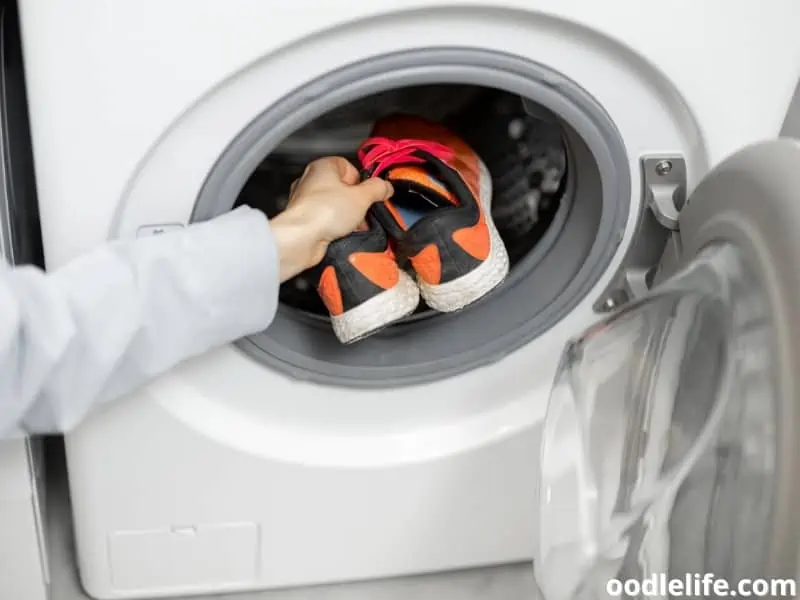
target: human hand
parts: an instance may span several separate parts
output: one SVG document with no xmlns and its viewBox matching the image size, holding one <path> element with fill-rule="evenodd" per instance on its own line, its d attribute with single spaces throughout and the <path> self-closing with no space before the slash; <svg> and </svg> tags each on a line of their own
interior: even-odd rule
<svg viewBox="0 0 800 600">
<path fill-rule="evenodd" d="M 326 157 L 310 163 L 300 178 L 292 184 L 289 201 L 286 210 L 271 220 L 271 224 L 278 248 L 281 266 L 280 278 L 282 282 L 319 263 L 322 259 L 330 243 L 353 232 L 364 221 L 367 211 L 372 204 L 389 198 L 393 192 L 391 185 L 384 180 L 375 178 L 360 182 L 360 175 L 357 169 L 345 159 L 340 157 Z"/>
</svg>

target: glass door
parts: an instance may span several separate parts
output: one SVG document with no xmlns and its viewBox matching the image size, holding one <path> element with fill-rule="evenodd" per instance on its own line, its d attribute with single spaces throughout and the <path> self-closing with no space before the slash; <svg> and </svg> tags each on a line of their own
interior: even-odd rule
<svg viewBox="0 0 800 600">
<path fill-rule="evenodd" d="M 651 291 L 586 331 L 566 346 L 551 395 L 542 438 L 538 513 L 540 532 L 535 568 L 539 587 L 548 600 L 615 597 L 714 597 L 714 581 L 733 587 L 746 580 L 769 586 L 769 578 L 795 579 L 800 526 L 791 505 L 798 506 L 799 441 L 797 437 L 800 316 L 800 146 L 790 141 L 775 141 L 748 148 L 724 162 L 700 184 L 680 216 L 679 233 L 671 243 Z"/>
</svg>

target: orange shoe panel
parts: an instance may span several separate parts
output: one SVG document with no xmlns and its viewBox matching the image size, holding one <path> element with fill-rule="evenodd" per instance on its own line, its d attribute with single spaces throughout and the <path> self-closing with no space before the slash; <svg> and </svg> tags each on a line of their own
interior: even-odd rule
<svg viewBox="0 0 800 600">
<path fill-rule="evenodd" d="M 455 159 L 451 162 L 449 166 L 458 172 L 474 197 L 480 204 L 483 200 L 480 196 L 480 170 L 477 156 L 473 154 L 470 155 L 458 154 Z"/>
<path fill-rule="evenodd" d="M 397 167 L 390 170 L 388 179 L 391 181 L 404 181 L 416 183 L 437 193 L 456 206 L 459 202 L 450 191 L 438 182 L 434 180 L 421 168 L 414 166 L 408 166 L 406 167 Z M 399 219 L 399 215 L 392 214 Z"/>
<path fill-rule="evenodd" d="M 390 249 L 383 253 L 365 252 L 355 252 L 349 256 L 349 260 L 354 267 L 365 277 L 377 286 L 387 290 L 392 288 L 399 282 L 399 269 L 394 256 Z"/>
<path fill-rule="evenodd" d="M 335 270 L 333 266 L 327 266 L 323 271 L 318 284 L 318 292 L 331 316 L 339 316 L 344 312 L 341 292 Z"/>
<path fill-rule="evenodd" d="M 435 244 L 430 244 L 413 257 L 410 257 L 410 261 L 416 273 L 427 283 L 433 285 L 439 284 L 441 280 L 441 260 L 438 248 Z"/>
<path fill-rule="evenodd" d="M 474 258 L 481 261 L 485 260 L 489 256 L 490 250 L 490 236 L 488 227 L 486 221 L 485 215 L 481 211 L 481 216 L 477 224 L 471 227 L 459 229 L 453 232 L 452 237 L 455 243 L 459 245 L 462 249 Z"/>
</svg>

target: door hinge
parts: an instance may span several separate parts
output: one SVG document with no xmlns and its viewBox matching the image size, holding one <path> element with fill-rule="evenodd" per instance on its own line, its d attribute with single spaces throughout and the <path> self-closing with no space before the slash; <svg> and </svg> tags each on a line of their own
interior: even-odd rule
<svg viewBox="0 0 800 600">
<path fill-rule="evenodd" d="M 595 312 L 609 312 L 630 301 L 646 294 L 652 285 L 658 265 L 668 241 L 678 230 L 680 213 L 686 202 L 686 165 L 682 156 L 643 156 L 640 161 L 642 188 L 642 206 L 629 248 L 621 264 L 609 285 L 594 305 Z"/>
</svg>

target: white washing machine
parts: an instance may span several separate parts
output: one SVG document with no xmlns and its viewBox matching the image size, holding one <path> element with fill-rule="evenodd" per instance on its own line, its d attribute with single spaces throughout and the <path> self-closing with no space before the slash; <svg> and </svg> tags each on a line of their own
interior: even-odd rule
<svg viewBox="0 0 800 600">
<path fill-rule="evenodd" d="M 242 202 L 278 208 L 282 178 L 315 153 L 349 153 L 375 117 L 390 110 L 434 113 L 473 140 L 492 171 L 498 195 L 525 208 L 506 227 L 516 254 L 511 276 L 490 299 L 456 316 L 418 315 L 353 347 L 339 347 L 300 279 L 284 289 L 278 318 L 266 332 L 193 360 L 98 414 L 66 438 L 79 563 L 84 587 L 96 598 L 137 598 L 293 586 L 436 571 L 532 559 L 538 532 L 537 499 L 540 431 L 562 346 L 604 313 L 645 293 L 668 240 L 675 240 L 685 202 L 715 164 L 753 142 L 777 136 L 800 72 L 799 5 L 793 0 L 775 0 L 760 9 L 745 0 L 680 1 L 654 8 L 633 0 L 609 3 L 545 0 L 380 0 L 370 3 L 112 0 L 77 3 L 42 0 L 22 4 L 22 24 L 46 262 L 51 270 L 110 238 L 151 235 L 213 217 Z M 746 156 L 742 175 L 763 165 Z"/>
<path fill-rule="evenodd" d="M 0 129 L 0 260 L 17 265 L 41 265 L 42 258 L 25 89 L 18 14 L 4 4 L 0 9 Z M 45 498 L 43 449 L 39 439 L 2 439 L 0 443 L 0 597 L 46 600 L 48 595 L 49 573 L 44 524 L 44 506 Z"/>
</svg>

